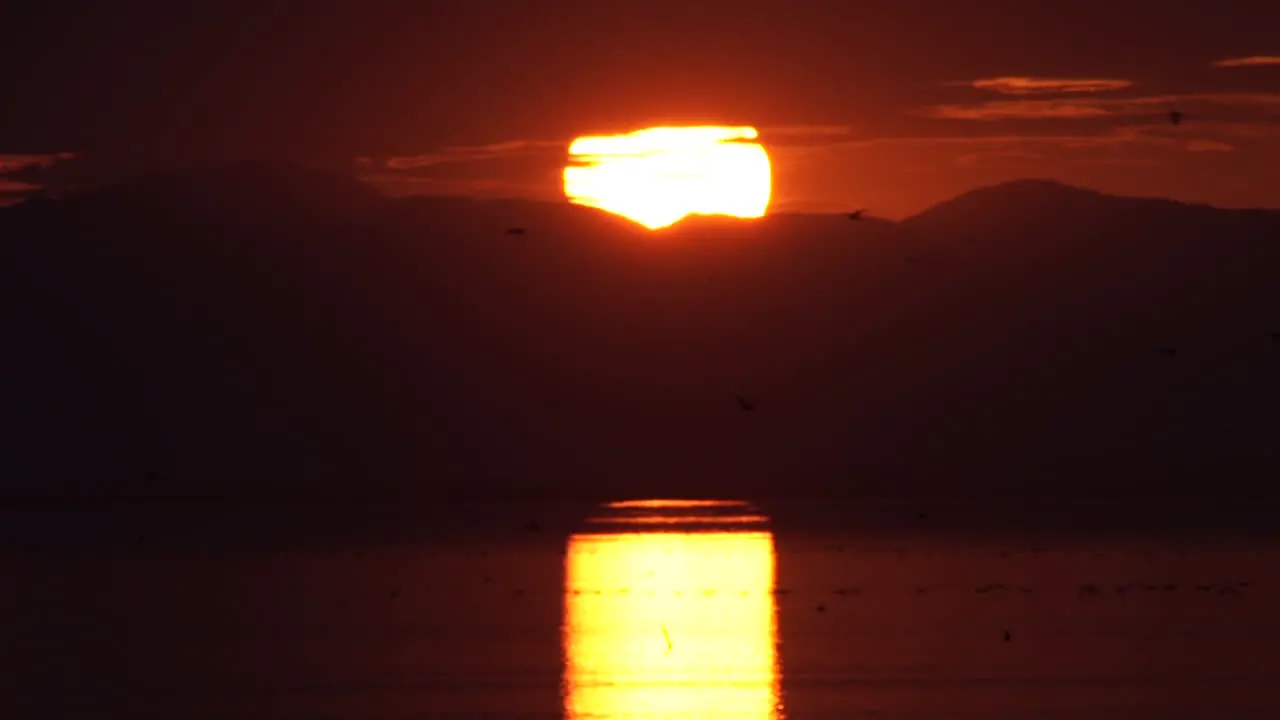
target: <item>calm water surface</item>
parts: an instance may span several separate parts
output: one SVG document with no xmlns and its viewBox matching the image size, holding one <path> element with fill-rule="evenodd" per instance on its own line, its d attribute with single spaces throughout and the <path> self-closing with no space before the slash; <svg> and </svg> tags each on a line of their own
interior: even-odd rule
<svg viewBox="0 0 1280 720">
<path fill-rule="evenodd" d="M 996 537 L 822 527 L 784 530 L 759 520 L 756 508 L 728 505 L 716 508 L 611 508 L 587 522 L 493 512 L 467 532 L 346 533 L 325 531 L 324 514 L 179 510 L 10 508 L 0 521 L 0 717 L 234 718 L 679 718 L 1018 717 L 1057 718 L 1280 717 L 1280 599 L 1276 545 L 1254 538 L 1146 534 L 1140 537 Z"/>
</svg>

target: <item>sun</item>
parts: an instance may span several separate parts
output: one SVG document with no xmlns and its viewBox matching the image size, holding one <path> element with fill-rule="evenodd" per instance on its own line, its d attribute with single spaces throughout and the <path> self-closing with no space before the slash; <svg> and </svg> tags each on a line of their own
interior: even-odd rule
<svg viewBox="0 0 1280 720">
<path fill-rule="evenodd" d="M 699 126 L 695 127 L 653 127 L 621 135 L 577 137 L 568 147 L 569 161 L 564 170 L 564 192 L 570 202 L 595 207 L 622 216 L 651 229 L 667 227 L 692 214 L 756 218 L 764 216 L 771 197 L 771 164 L 764 147 L 755 141 L 759 133 L 752 127 Z"/>
</svg>

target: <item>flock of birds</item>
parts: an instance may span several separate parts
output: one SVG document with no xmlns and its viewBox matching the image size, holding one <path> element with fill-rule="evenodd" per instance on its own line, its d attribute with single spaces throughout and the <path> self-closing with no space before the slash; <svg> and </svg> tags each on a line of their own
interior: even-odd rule
<svg viewBox="0 0 1280 720">
<path fill-rule="evenodd" d="M 1108 593 L 1120 597 L 1140 594 L 1167 596 L 1180 591 L 1189 591 L 1204 596 L 1228 597 L 1241 595 L 1254 585 L 1248 581 L 1227 581 L 1184 584 L 1169 582 L 1161 583 L 1132 581 L 1112 584 L 1092 582 L 1078 584 L 1074 594 L 1081 599 L 1096 598 Z M 972 587 L 972 594 L 980 596 L 1028 595 L 1033 594 L 1032 588 L 1024 585 L 1012 585 L 1001 583 L 986 583 Z M 867 588 L 857 585 L 835 587 L 828 592 L 839 597 L 861 597 L 867 592 Z M 574 595 L 604 595 L 606 590 L 599 588 L 574 588 L 569 591 Z M 793 595 L 793 590 L 786 587 L 774 587 L 768 592 L 780 600 Z M 915 585 L 910 587 L 913 595 L 922 596 L 932 594 L 928 585 Z M 691 591 L 688 596 L 709 598 L 719 594 L 716 589 L 704 589 L 699 592 Z M 661 629 L 669 655 L 673 646 L 669 630 L 663 625 Z M 747 411 L 754 409 L 756 403 L 741 396 L 737 396 L 740 405 Z M 829 608 L 826 602 L 818 602 L 813 607 L 815 613 L 826 613 Z M 525 531 L 540 532 L 543 528 L 535 521 L 530 521 Z M 1012 642 L 1012 631 L 1004 629 L 1001 636 L 1003 642 Z M 614 588 L 615 593 L 628 594 L 632 591 L 629 587 Z M 928 519 L 928 512 L 920 511 L 915 514 L 918 520 Z M 673 597 L 683 597 L 687 594 L 682 590 L 672 590 Z M 513 595 L 522 596 L 525 592 L 519 588 L 511 590 Z M 493 583 L 493 576 L 485 575 L 485 584 Z M 999 551 L 997 557 L 1008 558 L 1011 554 Z M 749 591 L 739 591 L 739 595 L 749 595 Z M 1036 547 L 1032 552 L 1041 552 L 1043 548 Z M 835 550 L 842 552 L 842 547 Z"/>
<path fill-rule="evenodd" d="M 1114 584 L 1098 583 L 1083 583 L 1077 586 L 1074 595 L 1081 598 L 1101 597 L 1109 592 L 1115 596 L 1127 596 L 1141 593 L 1165 595 L 1182 591 L 1215 596 L 1238 596 L 1254 586 L 1250 581 L 1225 581 L 1189 584 L 1140 582 L 1135 581 Z M 972 594 L 986 596 L 1031 595 L 1035 591 L 1028 586 L 987 583 L 972 587 Z M 855 585 L 838 587 L 829 590 L 830 594 L 840 597 L 865 597 L 870 588 Z M 696 597 L 711 598 L 721 594 L 713 588 L 697 591 L 671 590 L 672 597 Z M 575 596 L 604 596 L 607 590 L 599 588 L 573 588 L 569 593 Z M 909 593 L 920 596 L 934 594 L 934 589 L 927 585 L 915 585 L 908 588 Z M 783 587 L 776 587 L 768 592 L 781 600 L 794 595 L 794 590 Z M 629 587 L 614 588 L 614 593 L 624 595 L 633 592 Z M 825 612 L 829 607 L 820 601 L 814 607 L 815 612 Z M 525 594 L 522 589 L 514 588 L 511 593 L 519 595 Z M 736 593 L 741 596 L 750 596 L 751 592 L 743 590 Z M 487 575 L 485 579 L 486 584 L 493 583 L 493 576 Z M 655 596 L 654 591 L 645 591 L 646 596 Z"/>
<path fill-rule="evenodd" d="M 1125 596 L 1142 592 L 1152 595 L 1167 595 L 1184 590 L 1204 596 L 1238 596 L 1254 585 L 1249 581 L 1225 581 L 1221 582 L 1191 584 L 1127 582 L 1110 585 L 1099 583 L 1085 583 L 1078 586 L 1076 594 L 1081 599 L 1096 598 L 1110 591 L 1116 596 Z M 1004 594 L 1030 595 L 1033 591 L 1028 587 L 992 583 L 975 586 L 972 594 L 984 596 L 996 596 Z M 842 597 L 856 597 L 864 595 L 866 591 L 862 586 L 847 586 L 830 590 L 831 594 Z M 792 589 L 776 587 L 769 592 L 781 601 L 794 593 Z M 605 590 L 576 588 L 570 591 L 574 595 L 605 595 Z M 664 624 L 661 628 L 667 647 L 667 653 L 671 652 L 673 645 L 670 633 Z M 914 595 L 922 596 L 930 594 L 929 586 L 918 585 L 911 588 Z M 815 613 L 823 614 L 829 611 L 827 602 L 818 602 L 812 607 Z M 718 593 L 714 590 L 704 590 L 700 593 L 688 593 L 689 596 L 713 597 Z M 1002 629 L 1002 642 L 1012 642 L 1012 630 Z M 618 588 L 615 592 L 628 595 L 630 588 Z M 675 597 L 683 597 L 686 593 L 678 590 L 672 592 Z M 740 595 L 750 595 L 745 590 Z"/>
</svg>

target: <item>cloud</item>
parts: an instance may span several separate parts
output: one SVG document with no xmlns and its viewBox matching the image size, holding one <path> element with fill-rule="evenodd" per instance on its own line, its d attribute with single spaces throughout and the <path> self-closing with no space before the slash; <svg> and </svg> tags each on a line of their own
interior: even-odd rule
<svg viewBox="0 0 1280 720">
<path fill-rule="evenodd" d="M 392 196 L 421 195 L 455 195 L 498 198 L 509 197 L 542 197 L 547 195 L 546 181 L 541 177 L 554 169 L 558 177 L 558 169 L 567 153 L 568 140 L 534 140 L 522 139 L 479 145 L 446 147 L 439 150 L 413 155 L 354 158 L 355 173 L 359 179 Z M 497 167 L 485 165 L 495 161 L 503 163 Z"/>
<path fill-rule="evenodd" d="M 911 136 L 857 138 L 803 149 L 812 152 L 819 152 L 894 146 L 922 147 L 929 146 L 955 147 L 957 151 L 986 155 L 1031 152 L 1054 148 L 1069 150 L 1114 149 L 1124 147 L 1162 149 L 1173 149 L 1187 142 L 1199 143 L 1202 152 L 1213 143 L 1234 147 L 1233 141 L 1280 141 L 1280 120 L 1247 122 L 1203 121 L 1174 128 L 1162 119 L 1154 122 L 1121 124 L 1095 133 L 1057 134 L 1019 133 L 1015 134 Z M 1224 149 L 1215 145 L 1217 151 Z"/>
<path fill-rule="evenodd" d="M 1026 150 L 996 150 L 983 152 L 971 152 L 958 155 L 954 161 L 956 165 L 974 167 L 980 166 L 985 167 L 1006 164 L 1011 161 L 1016 163 L 1031 160 L 1040 160 L 1044 157 L 1042 153 Z"/>
<path fill-rule="evenodd" d="M 1280 95 L 1263 93 L 1191 93 L 1127 98 L 1102 98 L 1086 97 L 1033 100 L 990 101 L 977 103 L 933 105 L 916 110 L 914 114 L 928 118 L 990 121 L 995 120 L 1074 119 L 1151 115 L 1176 109 L 1201 108 L 1226 108 L 1240 110 L 1280 110 Z M 1193 113 L 1188 113 L 1188 120 L 1193 119 Z"/>
<path fill-rule="evenodd" d="M 565 157 L 572 138 L 551 140 L 514 140 L 475 146 L 454 146 L 427 153 L 376 158 L 372 157 L 359 157 L 355 159 L 357 167 L 366 172 L 381 171 L 405 171 L 432 167 L 528 157 Z M 840 125 L 793 125 L 758 128 L 760 141 L 770 145 L 804 145 L 833 138 L 846 138 L 854 134 L 851 127 Z"/>
<path fill-rule="evenodd" d="M 442 166 L 452 166 L 490 161 L 534 157 L 565 158 L 572 138 L 549 140 L 513 140 L 475 146 L 453 146 L 426 153 L 383 157 L 358 157 L 354 159 L 357 169 L 363 173 L 411 171 Z M 853 133 L 853 128 L 841 125 L 793 125 L 758 128 L 760 141 L 768 146 L 799 145 L 828 141 L 832 138 L 849 138 Z"/>
<path fill-rule="evenodd" d="M 1073 159 L 1068 162 L 1073 165 L 1092 167 L 1157 168 L 1166 166 L 1165 161 L 1153 158 L 1119 157 L 1103 157 L 1101 158 L 1089 158 Z"/>
<path fill-rule="evenodd" d="M 394 197 L 421 195 L 442 195 L 487 198 L 558 198 L 562 195 L 559 186 L 525 180 L 517 180 L 502 178 L 451 178 L 427 177 L 397 172 L 384 172 L 362 175 L 359 179 Z"/>
<path fill-rule="evenodd" d="M 481 145 L 448 147 L 419 154 L 376 157 L 365 156 L 352 158 L 357 177 L 393 195 L 422 194 L 459 194 L 475 196 L 536 196 L 561 193 L 561 170 L 566 160 L 571 138 L 551 140 L 511 140 Z M 842 125 L 797 125 L 758 128 L 760 141 L 773 152 L 848 141 L 854 137 L 852 128 Z M 504 161 L 510 163 L 500 171 L 483 165 L 490 161 Z M 523 180 L 511 181 L 512 176 L 522 176 Z M 523 166 L 513 171 L 513 165 Z"/>
<path fill-rule="evenodd" d="M 860 138 L 834 139 L 826 143 L 786 149 L 789 154 L 804 153 L 823 153 L 846 150 L 858 150 L 885 147 L 925 147 L 930 146 L 953 147 L 959 150 L 991 156 L 997 154 L 1007 156 L 1012 153 L 1034 153 L 1036 148 L 1056 147 L 1070 149 L 1108 148 L 1123 145 L 1174 145 L 1178 142 L 1173 136 L 1158 133 L 1167 129 L 1167 125 L 1148 124 L 1119 127 L 1096 133 L 1062 134 L 924 135 L 867 137 Z"/>
<path fill-rule="evenodd" d="M 1089 103 L 1082 103 L 1072 100 L 1051 100 L 1049 101 L 999 101 L 970 104 L 951 104 L 931 106 L 917 111 L 920 116 L 943 119 L 986 120 L 1027 119 L 1077 119 L 1103 117 L 1112 114 L 1107 110 Z"/>
<path fill-rule="evenodd" d="M 76 154 L 67 152 L 37 154 L 33 153 L 9 154 L 0 154 L 0 207 L 6 207 L 42 194 L 47 189 L 42 185 L 49 180 L 46 170 L 58 162 L 77 158 Z"/>
<path fill-rule="evenodd" d="M 1231 58 L 1214 61 L 1209 64 L 1213 67 L 1226 68 L 1280 66 L 1280 56 L 1248 56 L 1244 57 Z"/>
<path fill-rule="evenodd" d="M 1192 127 L 1242 140 L 1273 140 L 1280 139 L 1280 118 L 1270 121 L 1237 122 L 1221 121 L 1206 121 L 1197 123 Z"/>
<path fill-rule="evenodd" d="M 481 145 L 448 147 L 418 154 L 376 157 L 367 156 L 352 158 L 353 169 L 359 179 L 393 196 L 420 195 L 460 195 L 474 197 L 513 197 L 563 199 L 562 169 L 568 159 L 567 150 L 573 138 L 554 140 L 511 140 Z M 810 147 L 824 147 L 851 142 L 855 137 L 853 128 L 842 125 L 796 124 L 758 127 L 759 139 L 775 157 L 790 152 L 801 152 Z M 485 164 L 489 161 L 501 161 L 501 164 Z"/>
<path fill-rule="evenodd" d="M 1185 145 L 1185 149 L 1190 152 L 1229 152 L 1234 151 L 1234 147 L 1224 142 L 1213 140 L 1192 140 Z"/>
<path fill-rule="evenodd" d="M 19 181 L 7 180 L 0 177 L 0 195 L 15 194 L 26 194 L 41 189 L 36 185 Z"/>
<path fill-rule="evenodd" d="M 1214 119 L 1195 104 L 1280 109 L 1280 99 L 1257 95 L 1209 93 L 1129 98 L 1074 98 L 1011 100 L 995 104 L 1035 108 L 1016 117 L 1042 118 L 1037 112 L 1046 102 L 1090 109 L 1113 122 L 1080 127 L 1050 125 L 1055 132 L 1028 132 L 1043 125 L 1015 126 L 1012 131 L 984 133 L 987 124 L 966 124 L 962 133 L 875 135 L 844 125 L 791 125 L 759 127 L 760 137 L 781 173 L 794 173 L 802 165 L 836 167 L 856 157 L 887 173 L 992 173 L 1026 167 L 1101 166 L 1154 167 L 1175 161 L 1179 153 L 1229 152 L 1257 142 L 1280 141 L 1280 112 L 1271 117 Z M 382 158 L 356 158 L 357 174 L 365 181 L 392 195 L 459 195 L 475 197 L 515 197 L 557 199 L 562 197 L 561 173 L 568 141 L 515 140 L 478 146 L 447 148 L 437 152 Z M 1164 115 L 1171 106 L 1186 108 L 1188 121 L 1175 129 Z M 526 158 L 500 167 L 485 165 L 479 160 Z"/>
<path fill-rule="evenodd" d="M 801 214 L 814 213 L 818 214 L 835 213 L 847 213 L 850 209 L 850 203 L 845 201 L 825 199 L 793 198 L 784 198 L 771 201 L 769 205 L 769 213 L 773 215 L 793 213 Z"/>
<path fill-rule="evenodd" d="M 48 167 L 59 161 L 72 159 L 77 157 L 75 153 L 62 152 L 47 154 L 0 154 L 0 175 L 7 175 L 33 168 L 41 168 Z"/>
<path fill-rule="evenodd" d="M 553 149 L 563 152 L 567 150 L 568 142 L 561 140 L 516 140 L 484 145 L 447 147 L 439 151 L 417 155 L 395 156 L 381 159 L 367 158 L 358 158 L 358 162 L 367 167 L 378 167 L 394 170 L 405 170 L 438 165 L 481 162 L 544 154 Z"/>
<path fill-rule="evenodd" d="M 817 146 L 821 147 L 834 143 L 847 142 L 857 136 L 855 129 L 844 125 L 793 125 L 789 126 L 771 126 L 759 128 L 758 141 L 772 154 L 776 152 L 786 152 L 792 149 L 800 149 Z"/>
<path fill-rule="evenodd" d="M 1109 92 L 1129 88 L 1134 84 L 1129 80 L 1108 78 L 1056 78 L 1021 76 L 1003 76 L 950 83 L 948 85 L 961 85 L 1008 95 L 1068 94 Z"/>
<path fill-rule="evenodd" d="M 39 186 L 29 183 L 7 179 L 0 175 L 0 208 L 11 206 L 36 195 L 42 190 Z"/>
<path fill-rule="evenodd" d="M 772 126 L 757 129 L 761 136 L 768 135 L 776 137 L 796 136 L 817 137 L 844 136 L 853 132 L 852 127 L 845 125 L 793 125 L 789 126 Z"/>
<path fill-rule="evenodd" d="M 818 139 L 827 139 L 835 137 L 848 137 L 856 131 L 851 127 L 846 125 L 792 125 L 790 126 L 770 126 L 758 128 L 759 138 L 762 142 L 773 142 L 780 141 L 791 142 L 799 140 L 803 142 Z"/>
<path fill-rule="evenodd" d="M 1055 163 L 1115 164 L 1130 166 L 1158 164 L 1162 154 L 1180 151 L 1203 153 L 1234 151 L 1240 143 L 1280 142 L 1280 118 L 1270 121 L 1199 121 L 1174 128 L 1162 117 L 1154 117 L 1148 122 L 1131 122 L 1103 128 L 1095 132 L 1061 133 L 1010 133 L 880 136 L 864 137 L 848 136 L 819 139 L 807 145 L 769 148 L 779 165 L 812 158 L 828 162 L 844 153 L 875 152 L 889 158 L 904 157 L 918 163 L 928 156 L 948 167 L 989 168 L 1036 162 Z"/>
<path fill-rule="evenodd" d="M 1176 144 L 1178 140 L 1188 141 L 1192 140 L 1247 141 L 1280 141 L 1280 118 L 1273 121 L 1228 121 L 1200 120 L 1193 123 L 1186 123 L 1175 129 L 1162 118 L 1145 123 L 1120 125 L 1112 130 L 1114 134 L 1150 143 Z"/>
</svg>

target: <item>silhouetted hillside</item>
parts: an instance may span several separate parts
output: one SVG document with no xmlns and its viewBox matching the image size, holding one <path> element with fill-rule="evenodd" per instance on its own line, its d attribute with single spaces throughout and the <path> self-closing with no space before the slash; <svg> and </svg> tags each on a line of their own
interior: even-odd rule
<svg viewBox="0 0 1280 720">
<path fill-rule="evenodd" d="M 342 218 L 384 211 L 391 201 L 376 190 L 354 179 L 321 171 L 303 169 L 280 163 L 263 161 L 220 167 L 196 173 L 179 171 L 146 175 L 119 185 L 98 190 L 69 200 L 89 206 L 108 206 L 118 211 L 158 212 L 168 210 L 211 213 L 205 220 L 216 221 L 244 216 L 259 221 L 268 218 Z"/>
<path fill-rule="evenodd" d="M 1185 234 L 1195 229 L 1217 230 L 1233 227 L 1276 229 L 1280 213 L 1262 210 L 1226 210 L 1204 205 L 1188 204 L 1164 198 L 1114 196 L 1049 180 L 1027 179 L 978 188 L 927 209 L 905 220 L 902 224 L 922 230 L 979 232 L 985 230 L 1028 227 L 1043 230 L 1072 230 L 1076 228 L 1129 228 L 1181 230 Z"/>
<path fill-rule="evenodd" d="M 0 366 L 6 428 L 0 485 L 7 492 L 216 492 L 324 495 L 387 494 L 579 495 L 1012 492 L 1046 494 L 1235 489 L 1280 467 L 1274 448 L 1280 413 L 1280 248 L 1276 216 L 1111 197 L 1035 180 L 975 191 L 899 224 L 788 214 L 752 222 L 697 217 L 655 234 L 596 210 L 566 204 L 433 198 L 386 199 L 351 180 L 276 166 L 243 166 L 159 177 L 58 202 L 29 203 L 0 213 L 0 320 L 9 339 Z M 751 413 L 738 408 L 735 393 L 759 402 Z"/>
<path fill-rule="evenodd" d="M 1263 438 L 1280 426 L 1274 403 L 1280 398 L 1280 358 L 1268 336 L 1280 313 L 1280 213 L 1225 210 L 1158 199 L 1116 197 L 1046 181 L 1031 180 L 978 189 L 925 211 L 901 224 L 922 258 L 934 258 L 930 287 L 940 305 L 951 307 L 936 328 L 955 347 L 971 348 L 977 364 L 989 364 L 1002 347 L 988 382 L 1012 392 L 1019 382 L 1043 412 L 1055 412 L 1054 431 L 1096 451 L 1191 462 L 1193 457 L 1274 457 Z"/>
</svg>

